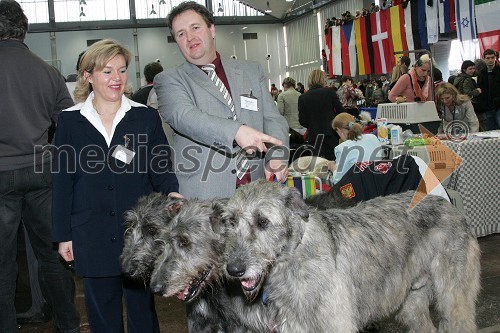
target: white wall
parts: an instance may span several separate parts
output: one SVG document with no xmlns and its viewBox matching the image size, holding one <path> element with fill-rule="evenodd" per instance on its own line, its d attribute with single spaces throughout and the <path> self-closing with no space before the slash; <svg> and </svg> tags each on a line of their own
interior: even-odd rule
<svg viewBox="0 0 500 333">
<path fill-rule="evenodd" d="M 138 67 L 134 58 L 129 66 L 129 81 L 135 91 L 141 83 L 136 77 L 137 72 L 142 79 L 143 68 L 146 64 L 159 58 L 164 69 L 176 67 L 184 61 L 176 43 L 167 43 L 168 28 L 143 28 L 137 29 L 138 55 L 135 51 L 134 36 L 134 29 L 96 30 L 65 32 L 55 33 L 56 57 L 60 61 L 62 74 L 66 76 L 74 72 L 79 53 L 87 49 L 87 40 L 109 38 L 114 39 L 127 46 L 134 56 L 138 56 Z M 242 30 L 243 25 L 225 25 L 216 27 L 216 46 L 221 56 L 227 58 L 234 54 L 240 59 L 256 61 L 261 64 L 267 77 L 279 86 L 286 71 L 284 54 L 283 50 L 284 44 L 281 24 L 266 24 L 264 25 L 248 25 L 246 30 Z M 31 50 L 43 59 L 48 61 L 52 60 L 50 33 L 28 33 L 25 42 Z M 258 33 L 258 40 L 243 40 L 243 33 Z M 272 54 L 271 60 L 267 61 L 265 57 L 266 53 Z"/>
</svg>

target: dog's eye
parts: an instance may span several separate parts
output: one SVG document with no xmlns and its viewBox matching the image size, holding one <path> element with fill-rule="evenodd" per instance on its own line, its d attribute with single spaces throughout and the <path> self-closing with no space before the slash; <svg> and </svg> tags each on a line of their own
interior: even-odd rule
<svg viewBox="0 0 500 333">
<path fill-rule="evenodd" d="M 257 220 L 257 225 L 261 228 L 263 229 L 267 227 L 269 223 L 269 220 L 267 218 L 259 217 Z"/>
<path fill-rule="evenodd" d="M 179 246 L 179 247 L 184 248 L 189 246 L 190 244 L 190 242 L 188 238 L 184 236 L 178 236 L 177 238 L 177 242 Z"/>
<path fill-rule="evenodd" d="M 153 226 L 149 226 L 145 228 L 145 233 L 152 236 L 156 235 L 157 231 L 157 229 Z"/>
</svg>

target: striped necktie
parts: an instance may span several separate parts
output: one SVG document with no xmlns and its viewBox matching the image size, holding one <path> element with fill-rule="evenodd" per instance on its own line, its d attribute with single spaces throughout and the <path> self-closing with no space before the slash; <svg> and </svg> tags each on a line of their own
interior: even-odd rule
<svg viewBox="0 0 500 333">
<path fill-rule="evenodd" d="M 227 89 L 224 84 L 217 75 L 215 69 L 215 65 L 213 64 L 208 64 L 202 67 L 203 72 L 204 71 L 208 74 L 209 78 L 213 81 L 215 85 L 219 90 L 222 94 L 227 103 L 227 104 L 231 111 L 233 120 L 237 120 L 237 118 L 233 102 L 231 97 Z"/>
<path fill-rule="evenodd" d="M 233 101 L 227 89 L 224 84 L 217 75 L 215 69 L 215 64 L 208 64 L 204 66 L 203 65 L 202 70 L 206 72 L 215 85 L 219 90 L 223 96 L 226 101 L 228 106 L 231 111 L 233 120 L 236 121 L 237 119 Z M 246 158 L 244 149 L 241 149 L 236 158 L 236 174 L 238 179 L 242 179 L 245 175 L 249 166 L 248 158 Z"/>
</svg>

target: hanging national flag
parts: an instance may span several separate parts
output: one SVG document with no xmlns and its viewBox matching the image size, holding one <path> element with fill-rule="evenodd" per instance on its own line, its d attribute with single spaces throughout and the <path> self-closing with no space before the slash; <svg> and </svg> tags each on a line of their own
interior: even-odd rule
<svg viewBox="0 0 500 333">
<path fill-rule="evenodd" d="M 455 4 L 455 0 L 439 0 L 439 19 L 440 33 L 446 33 L 451 32 L 456 30 L 456 25 Z"/>
<path fill-rule="evenodd" d="M 325 32 L 325 50 L 327 57 L 327 68 L 324 69 L 328 72 L 330 78 L 333 78 L 334 74 L 333 75 L 332 62 L 332 28 L 330 25 Z"/>
<path fill-rule="evenodd" d="M 401 51 L 412 50 L 415 48 L 408 46 L 407 41 L 406 31 L 411 31 L 411 29 L 405 29 L 405 16 L 403 10 L 402 5 L 390 7 L 389 12 L 389 16 L 388 20 L 389 26 L 389 38 L 392 42 L 390 45 L 391 49 L 391 53 Z M 395 64 L 402 54 L 394 55 L 394 62 Z M 411 25 L 408 26 L 411 27 Z"/>
<path fill-rule="evenodd" d="M 438 6 L 435 1 L 426 1 L 425 11 L 426 13 L 426 22 L 428 42 L 429 44 L 433 44 L 438 42 L 439 27 L 438 12 Z"/>
<path fill-rule="evenodd" d="M 390 72 L 393 66 L 392 55 L 390 47 L 387 25 L 387 11 L 380 11 L 370 15 L 371 23 L 372 40 L 374 53 L 375 63 L 374 74 L 385 74 Z"/>
<path fill-rule="evenodd" d="M 371 39 L 367 36 L 371 36 L 371 30 L 370 15 L 366 15 L 359 18 L 354 21 L 355 28 L 356 46 L 358 65 L 358 75 L 364 75 L 371 74 L 374 67 L 373 47 Z"/>
<path fill-rule="evenodd" d="M 475 10 L 477 26 L 477 37 L 480 43 L 481 55 L 487 49 L 500 50 L 500 0 L 475 0 Z"/>
<path fill-rule="evenodd" d="M 456 0 L 455 6 L 456 14 L 457 31 L 459 40 L 462 42 L 470 40 L 477 38 L 475 24 L 475 19 L 474 0 Z"/>
<path fill-rule="evenodd" d="M 356 55 L 355 40 L 355 36 L 354 25 L 352 21 L 342 25 L 341 34 L 342 61 L 342 75 L 355 76 L 356 74 L 356 64 L 357 60 Z"/>
<path fill-rule="evenodd" d="M 339 26 L 333 26 L 332 29 L 332 61 L 333 71 L 334 75 L 342 75 L 342 54 L 341 49 L 342 51 L 341 40 L 341 27 Z"/>
<path fill-rule="evenodd" d="M 427 30 L 425 26 L 425 5 L 424 0 L 419 0 L 417 1 L 411 1 L 409 5 L 404 9 L 404 17 L 406 29 L 405 31 L 406 35 L 407 42 L 409 50 L 417 50 L 428 49 L 427 38 Z M 413 64 L 416 60 L 416 56 L 415 52 L 408 55 Z"/>
</svg>

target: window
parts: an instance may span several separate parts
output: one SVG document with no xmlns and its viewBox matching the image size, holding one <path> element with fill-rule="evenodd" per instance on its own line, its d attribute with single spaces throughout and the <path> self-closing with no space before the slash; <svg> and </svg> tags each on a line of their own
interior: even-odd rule
<svg viewBox="0 0 500 333">
<path fill-rule="evenodd" d="M 54 0 L 54 9 L 56 22 L 94 21 L 107 20 L 126 20 L 130 19 L 130 9 L 128 0 Z"/>
<path fill-rule="evenodd" d="M 135 0 L 136 12 L 136 19 L 145 19 L 158 18 L 165 19 L 173 7 L 178 5 L 185 0 Z M 205 0 L 195 0 L 195 2 L 205 6 Z"/>
<path fill-rule="evenodd" d="M 31 24 L 36 23 L 49 23 L 48 4 L 48 0 L 17 0 L 23 9 L 25 13 L 28 18 L 28 22 Z"/>
<path fill-rule="evenodd" d="M 265 14 L 251 7 L 236 0 L 212 0 L 213 10 L 214 11 L 213 15 L 216 16 L 263 16 Z"/>
</svg>

